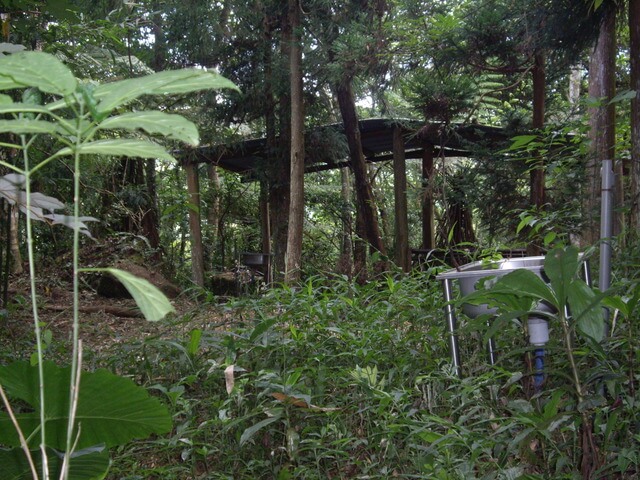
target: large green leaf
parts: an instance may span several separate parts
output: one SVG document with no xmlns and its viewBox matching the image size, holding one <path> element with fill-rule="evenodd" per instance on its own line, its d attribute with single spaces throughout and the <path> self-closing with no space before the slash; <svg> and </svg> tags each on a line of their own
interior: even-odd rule
<svg viewBox="0 0 640 480">
<path fill-rule="evenodd" d="M 76 419 L 78 437 L 77 450 L 101 444 L 109 447 L 126 443 L 136 438 L 145 438 L 152 434 L 163 434 L 171 429 L 171 417 L 166 408 L 157 398 L 151 397 L 145 389 L 136 385 L 129 379 L 117 376 L 105 370 L 98 370 L 94 372 L 82 372 Z M 43 365 L 44 373 L 46 446 L 61 451 L 65 450 L 69 405 L 70 367 L 63 368 L 46 361 Z M 0 381 L 10 398 L 23 400 L 35 411 L 15 414 L 26 438 L 33 436 L 30 440 L 30 447 L 35 449 L 40 439 L 39 434 L 33 434 L 40 429 L 39 411 L 40 407 L 38 367 L 25 362 L 16 362 L 6 366 L 0 366 Z M 18 436 L 8 416 L 3 411 L 0 415 L 0 444 L 15 447 L 19 445 Z"/>
<path fill-rule="evenodd" d="M 484 290 L 478 290 L 463 298 L 460 303 L 482 304 L 487 303 L 493 306 L 504 305 L 512 309 L 520 310 L 526 307 L 527 303 L 517 299 L 527 299 L 544 300 L 552 304 L 557 303 L 553 293 L 541 278 L 530 270 L 524 269 L 518 269 L 499 278 L 491 288 Z M 531 303 L 529 300 L 528 304 L 530 307 Z"/>
<path fill-rule="evenodd" d="M 184 70 L 165 71 L 134 79 L 128 79 L 101 85 L 94 90 L 94 97 L 100 101 L 97 107 L 99 112 L 108 112 L 143 95 L 163 95 L 189 93 L 195 91 L 207 89 L 238 89 L 231 81 L 215 73 L 196 69 L 182 69 Z"/>
<path fill-rule="evenodd" d="M 100 140 L 83 144 L 78 147 L 77 151 L 81 154 L 90 154 L 114 156 L 120 156 L 163 159 L 168 160 L 175 160 L 162 146 L 150 141 L 133 139 L 108 139 L 106 140 Z M 59 155 L 71 155 L 75 152 L 71 148 L 67 147 L 59 151 Z"/>
<path fill-rule="evenodd" d="M 242 446 L 253 438 L 255 434 L 265 427 L 273 423 L 280 421 L 282 416 L 282 413 L 279 409 L 278 413 L 271 416 L 245 429 L 241 436 L 240 441 L 240 446 Z"/>
<path fill-rule="evenodd" d="M 106 448 L 92 450 L 83 454 L 75 454 L 71 457 L 68 480 L 102 480 L 107 474 L 110 464 L 109 453 Z M 8 450 L 0 450 L 0 472 L 2 472 L 2 480 L 32 480 L 31 471 L 24 452 L 18 448 Z M 51 478 L 59 478 L 62 465 L 61 454 L 48 448 L 47 459 Z M 31 451 L 38 474 L 42 471 L 42 464 L 40 451 Z"/>
<path fill-rule="evenodd" d="M 130 273 L 122 270 L 112 268 L 102 269 L 114 276 L 125 286 L 136 302 L 141 311 L 147 320 L 152 321 L 158 321 L 162 319 L 169 313 L 175 310 L 165 295 L 156 287 L 146 280 Z"/>
<path fill-rule="evenodd" d="M 518 269 L 499 279 L 495 287 L 497 287 L 521 296 L 528 296 L 540 300 L 544 300 L 554 305 L 557 301 L 552 291 L 542 278 L 531 270 L 523 269 Z"/>
<path fill-rule="evenodd" d="M 0 120 L 0 133 L 5 133 L 9 132 L 20 135 L 23 134 L 54 134 L 58 129 L 57 124 L 40 120 L 35 120 L 23 118 L 24 119 L 8 120 Z"/>
<path fill-rule="evenodd" d="M 77 85 L 77 80 L 66 66 L 54 56 L 46 53 L 29 51 L 17 53 L 11 55 L 0 57 L 0 90 L 30 87 L 35 87 L 44 92 L 65 96 L 74 92 Z"/>
<path fill-rule="evenodd" d="M 576 320 L 576 326 L 578 331 L 582 334 L 598 342 L 604 338 L 605 330 L 605 322 L 604 313 L 601 304 L 601 300 L 604 294 L 598 296 L 583 280 L 575 280 L 569 285 L 568 292 L 568 298 L 572 315 Z"/>
<path fill-rule="evenodd" d="M 179 140 L 195 146 L 199 144 L 199 136 L 197 128 L 194 123 L 179 115 L 169 114 L 157 111 L 145 111 L 143 112 L 133 112 L 108 118 L 99 125 L 99 129 L 122 129 L 130 131 L 143 130 L 150 134 L 157 134 L 162 135 L 168 138 Z"/>
<path fill-rule="evenodd" d="M 564 248 L 556 248 L 552 250 L 546 255 L 544 265 L 544 271 L 550 280 L 551 286 L 555 294 L 558 301 L 557 308 L 562 309 L 566 304 L 569 285 L 577 277 L 579 264 L 578 251 L 576 247 L 571 246 Z"/>
<path fill-rule="evenodd" d="M 0 103 L 0 114 L 13 113 L 17 113 L 21 112 L 26 113 L 43 113 L 47 114 L 51 112 L 47 108 L 43 106 L 25 103 L 13 102 L 6 103 Z"/>
</svg>

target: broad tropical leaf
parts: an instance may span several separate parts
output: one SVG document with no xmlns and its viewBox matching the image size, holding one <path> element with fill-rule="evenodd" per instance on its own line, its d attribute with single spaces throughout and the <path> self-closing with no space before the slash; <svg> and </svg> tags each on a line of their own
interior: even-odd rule
<svg viewBox="0 0 640 480">
<path fill-rule="evenodd" d="M 110 464 L 109 451 L 104 447 L 100 449 L 92 449 L 88 452 L 78 452 L 73 454 L 71 459 L 68 480 L 102 480 L 107 474 Z M 24 452 L 18 448 L 8 450 L 0 449 L 0 470 L 3 480 L 32 480 L 31 472 Z M 59 478 L 62 465 L 61 453 L 47 449 L 47 460 L 51 478 Z M 42 470 L 41 456 L 40 451 L 31 451 L 38 473 Z"/>
<path fill-rule="evenodd" d="M 114 156 L 122 156 L 146 158 L 154 158 L 168 160 L 175 160 L 162 146 L 150 141 L 131 139 L 109 139 L 107 140 L 100 140 L 80 145 L 77 150 L 81 154 L 90 154 Z M 67 147 L 59 151 L 59 155 L 73 155 L 74 151 L 71 148 Z"/>
<path fill-rule="evenodd" d="M 558 302 L 557 307 L 562 309 L 566 305 L 568 290 L 570 284 L 577 276 L 579 264 L 578 255 L 578 248 L 571 246 L 564 248 L 556 248 L 550 251 L 545 257 L 544 268 L 545 273 L 550 280 L 551 286 L 556 295 Z"/>
<path fill-rule="evenodd" d="M 150 134 L 157 134 L 162 135 L 168 138 L 179 140 L 194 146 L 199 145 L 199 136 L 197 128 L 192 122 L 179 115 L 171 114 L 155 111 L 145 111 L 143 112 L 133 112 L 108 118 L 99 125 L 99 129 L 122 129 L 130 131 L 143 130 Z"/>
<path fill-rule="evenodd" d="M 94 92 L 94 97 L 99 100 L 97 108 L 99 112 L 109 112 L 116 108 L 144 95 L 164 95 L 188 93 L 200 90 L 211 89 L 238 89 L 233 83 L 220 75 L 215 73 L 194 69 L 179 70 L 159 72 L 143 77 L 104 84 L 96 88 Z"/>
<path fill-rule="evenodd" d="M 152 321 L 158 321 L 162 319 L 169 313 L 175 310 L 165 295 L 156 287 L 146 280 L 138 277 L 128 272 L 122 270 L 111 268 L 106 269 L 99 269 L 109 273 L 116 277 L 127 289 L 134 299 L 136 303 L 147 320 Z"/>
<path fill-rule="evenodd" d="M 58 130 L 58 126 L 54 123 L 41 120 L 37 120 L 22 118 L 24 119 L 8 120 L 0 120 L 0 133 L 12 132 L 18 135 L 25 134 L 53 134 Z"/>
<path fill-rule="evenodd" d="M 43 52 L 31 52 L 22 52 L 0 57 L 0 90 L 30 87 L 35 87 L 44 92 L 65 96 L 74 92 L 77 85 L 77 80 L 66 66 L 54 56 Z"/>
<path fill-rule="evenodd" d="M 518 269 L 499 278 L 496 283 L 486 290 L 478 290 L 460 300 L 460 303 L 482 304 L 487 303 L 494 305 L 500 304 L 510 306 L 511 308 L 520 310 L 531 305 L 531 301 L 523 302 L 517 300 L 518 298 L 527 299 L 544 300 L 552 304 L 556 304 L 556 300 L 553 293 L 541 278 L 530 270 L 524 269 Z"/>
<path fill-rule="evenodd" d="M 117 376 L 105 370 L 98 370 L 94 372 L 83 372 L 81 378 L 76 425 L 80 425 L 77 449 L 82 449 L 101 444 L 109 447 L 126 443 L 136 438 L 145 438 L 152 434 L 161 434 L 171 430 L 171 417 L 167 409 L 157 398 L 151 397 L 145 389 L 136 385 L 129 379 Z M 63 368 L 46 361 L 43 365 L 44 371 L 45 410 L 46 423 L 45 428 L 47 446 L 60 451 L 65 450 L 69 407 L 69 393 L 70 367 Z M 33 412 L 20 413 L 15 415 L 27 439 L 40 428 L 39 408 L 40 402 L 38 368 L 26 362 L 16 362 L 6 366 L 0 366 L 0 381 L 10 398 L 22 400 L 33 408 Z M 17 433 L 6 413 L 0 412 L 0 444 L 16 448 L 19 444 Z M 31 438 L 30 448 L 36 448 L 40 438 L 38 433 Z"/>
<path fill-rule="evenodd" d="M 0 114 L 12 113 L 16 113 L 20 112 L 25 113 L 43 113 L 47 114 L 50 113 L 46 107 L 32 104 L 22 103 L 6 102 L 8 103 L 0 103 Z"/>
<path fill-rule="evenodd" d="M 572 315 L 576 320 L 576 325 L 577 329 L 581 334 L 585 335 L 598 342 L 604 338 L 605 330 L 605 324 L 604 313 L 601 304 L 601 300 L 591 288 L 583 280 L 575 280 L 569 285 L 568 292 L 568 297 Z"/>
<path fill-rule="evenodd" d="M 502 277 L 498 282 L 500 288 L 513 291 L 512 292 L 521 296 L 526 296 L 540 300 L 544 300 L 554 305 L 558 302 L 553 292 L 540 276 L 530 270 L 524 269 L 518 269 Z"/>
</svg>

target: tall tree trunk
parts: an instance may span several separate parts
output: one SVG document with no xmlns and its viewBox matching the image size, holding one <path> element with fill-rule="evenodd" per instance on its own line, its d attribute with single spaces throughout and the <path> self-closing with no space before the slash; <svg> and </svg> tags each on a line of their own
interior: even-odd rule
<svg viewBox="0 0 640 480">
<path fill-rule="evenodd" d="M 153 251 L 151 258 L 158 263 L 162 258 L 162 252 L 160 246 L 159 217 L 157 198 L 156 165 L 155 159 L 147 159 L 145 165 L 145 173 L 147 204 L 142 219 L 142 230 L 143 234 L 147 239 Z"/>
<path fill-rule="evenodd" d="M 285 283 L 292 283 L 300 278 L 304 213 L 304 114 L 303 109 L 302 56 L 300 28 L 300 7 L 297 0 L 289 0 L 289 15 L 292 32 L 290 55 L 291 122 L 290 183 L 289 222 L 287 241 Z"/>
<path fill-rule="evenodd" d="M 273 61 L 272 46 L 272 13 L 262 4 L 263 14 L 263 43 L 264 81 L 264 97 L 267 156 L 270 161 L 276 156 L 277 147 L 275 106 L 273 88 L 273 72 L 272 65 Z M 273 260 L 272 255 L 272 240 L 271 207 L 269 193 L 273 181 L 268 174 L 260 182 L 260 195 L 261 237 L 262 253 L 267 254 L 267 264 L 265 268 L 265 282 L 269 285 L 272 281 Z"/>
<path fill-rule="evenodd" d="M 155 261 L 160 261 L 162 257 L 160 246 L 159 219 L 157 192 L 156 171 L 156 163 L 155 159 L 138 159 L 139 162 L 145 162 L 145 176 L 147 203 L 141 222 L 142 224 L 142 233 L 147 239 L 153 251 L 152 258 Z M 155 39 L 153 49 L 154 54 L 153 58 L 152 67 L 157 73 L 165 68 L 167 55 L 167 47 L 163 27 L 163 19 L 160 13 L 156 13 L 153 17 L 152 29 Z M 159 7 L 154 3 L 154 11 L 159 12 Z"/>
<path fill-rule="evenodd" d="M 209 186 L 208 190 L 207 229 L 207 234 L 206 234 L 208 246 L 207 250 L 208 254 L 206 257 L 208 265 L 213 265 L 213 255 L 218 244 L 218 239 L 220 231 L 219 226 L 221 221 L 220 202 L 220 180 L 218 171 L 218 167 L 212 164 L 207 164 L 207 177 Z"/>
<path fill-rule="evenodd" d="M 423 190 L 422 199 L 422 249 L 435 249 L 435 225 L 434 202 L 434 149 L 432 144 L 425 144 L 423 152 L 422 165 L 422 186 Z"/>
<path fill-rule="evenodd" d="M 353 251 L 352 238 L 352 227 L 351 198 L 350 177 L 348 168 L 340 168 L 341 178 L 341 226 L 342 230 L 341 239 L 341 246 L 340 255 L 337 268 L 338 273 L 345 275 L 350 279 L 353 277 L 353 260 L 352 255 Z"/>
<path fill-rule="evenodd" d="M 373 249 L 383 254 L 385 252 L 380 233 L 378 219 L 376 213 L 372 189 L 367 177 L 367 171 L 361 143 L 361 137 L 353 92 L 351 83 L 351 79 L 346 79 L 337 86 L 336 93 L 342 117 L 349 149 L 350 165 L 354 174 L 357 206 L 365 230 L 366 240 Z"/>
<path fill-rule="evenodd" d="M 634 90 L 636 94 L 631 103 L 631 182 L 632 186 L 631 217 L 631 223 L 634 230 L 640 229 L 640 0 L 629 0 L 628 9 L 630 40 L 630 90 Z"/>
<path fill-rule="evenodd" d="M 207 221 L 210 226 L 211 238 L 214 243 L 217 236 L 218 227 L 220 216 L 220 179 L 217 166 L 212 164 L 207 164 L 207 176 L 209 187 L 208 203 L 209 207 L 207 213 Z"/>
<path fill-rule="evenodd" d="M 287 82 L 287 85 L 278 84 L 280 132 L 279 143 L 276 147 L 270 167 L 269 178 L 271 185 L 269 203 L 272 210 L 271 218 L 272 222 L 274 273 L 274 280 L 283 281 L 286 268 L 285 257 L 288 232 L 290 185 L 290 122 L 291 106 L 290 89 Z M 281 53 L 283 61 L 289 64 L 291 41 L 291 27 L 288 20 L 288 15 L 283 14 L 281 29 Z"/>
<path fill-rule="evenodd" d="M 399 126 L 395 126 L 393 134 L 393 163 L 395 223 L 394 233 L 395 241 L 395 256 L 396 264 L 405 272 L 409 272 L 411 268 L 411 261 L 409 249 L 409 238 L 408 215 L 406 165 L 404 140 L 402 134 L 402 130 Z"/>
<path fill-rule="evenodd" d="M 190 208 L 189 209 L 189 222 L 191 250 L 192 280 L 196 286 L 204 287 L 204 259 L 200 217 L 200 196 L 197 166 L 192 163 L 185 163 L 185 167 Z"/>
<path fill-rule="evenodd" d="M 391 218 L 388 212 L 393 207 L 389 207 L 387 203 L 387 198 L 380 185 L 376 180 L 378 174 L 383 167 L 379 165 L 377 166 L 370 163 L 365 163 L 367 174 L 373 197 L 374 210 L 376 213 L 378 219 L 382 245 L 388 245 L 393 244 L 393 227 L 390 222 Z"/>
<path fill-rule="evenodd" d="M 589 97 L 594 101 L 600 101 L 600 105 L 589 108 L 590 128 L 589 136 L 590 142 L 590 153 L 587 160 L 586 169 L 586 191 L 584 206 L 584 213 L 585 223 L 582 236 L 583 242 L 587 245 L 594 245 L 599 239 L 598 210 L 601 186 L 600 175 L 601 160 L 606 159 L 613 159 L 615 152 L 615 105 L 608 102 L 615 96 L 615 66 L 616 50 L 615 27 L 616 10 L 609 8 L 601 25 L 598 39 L 595 47 L 591 54 L 589 68 Z"/>
<path fill-rule="evenodd" d="M 262 253 L 266 255 L 266 265 L 264 265 L 264 281 L 268 286 L 272 281 L 272 269 L 271 246 L 271 237 L 270 212 L 268 194 L 268 183 L 263 180 L 260 183 L 260 206 L 261 228 L 261 245 Z"/>
<path fill-rule="evenodd" d="M 364 221 L 359 209 L 356 209 L 356 233 L 353 244 L 354 266 L 354 273 L 357 283 L 363 285 L 368 281 L 367 258 L 367 245 Z"/>
<path fill-rule="evenodd" d="M 533 119 L 532 124 L 534 131 L 540 131 L 544 127 L 545 105 L 545 89 L 546 85 L 545 64 L 544 55 L 538 52 L 534 57 L 534 64 L 532 72 L 533 80 Z M 538 151 L 536 154 L 537 158 L 530 171 L 530 206 L 538 211 L 543 209 L 546 201 L 545 188 L 545 171 L 544 158 Z M 530 243 L 527 248 L 528 255 L 541 255 L 541 246 L 536 243 Z"/>
</svg>

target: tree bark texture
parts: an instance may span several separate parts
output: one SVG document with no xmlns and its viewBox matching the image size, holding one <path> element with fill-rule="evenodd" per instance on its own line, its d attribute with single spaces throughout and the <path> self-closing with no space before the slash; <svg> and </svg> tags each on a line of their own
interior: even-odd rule
<svg viewBox="0 0 640 480">
<path fill-rule="evenodd" d="M 292 31 L 290 53 L 291 122 L 290 181 L 289 223 L 288 228 L 286 258 L 285 283 L 292 283 L 300 278 L 302 251 L 302 243 L 304 216 L 304 121 L 302 71 L 302 53 L 300 43 L 300 7 L 297 0 L 289 0 L 289 14 Z"/>
<path fill-rule="evenodd" d="M 365 238 L 366 236 L 364 222 L 359 210 L 356 208 L 356 233 L 353 244 L 354 266 L 354 274 L 357 283 L 362 285 L 366 283 L 369 277 L 367 267 L 367 242 Z"/>
<path fill-rule="evenodd" d="M 160 246 L 159 217 L 157 198 L 156 165 L 155 159 L 147 159 L 145 162 L 145 175 L 147 204 L 142 217 L 142 232 L 149 242 L 149 244 L 153 250 L 152 257 L 154 261 L 159 262 L 162 258 Z"/>
<path fill-rule="evenodd" d="M 264 281 L 267 285 L 271 283 L 272 279 L 272 275 L 271 271 L 272 267 L 271 248 L 271 237 L 270 214 L 268 194 L 268 183 L 263 180 L 260 183 L 260 192 L 261 242 L 262 253 L 266 254 L 267 263 L 264 267 L 265 271 Z"/>
<path fill-rule="evenodd" d="M 601 186 L 600 173 L 602 159 L 613 159 L 615 154 L 615 105 L 607 103 L 615 96 L 615 61 L 616 55 L 615 24 L 615 9 L 609 9 L 601 25 L 597 42 L 590 56 L 589 71 L 589 96 L 592 101 L 600 101 L 599 105 L 590 108 L 589 113 L 590 133 L 589 131 L 590 151 L 586 166 L 586 188 L 584 206 L 584 212 L 585 224 L 583 230 L 582 240 L 587 245 L 594 245 L 599 240 L 599 203 Z"/>
<path fill-rule="evenodd" d="M 272 13 L 263 6 L 263 19 L 262 23 L 263 31 L 264 92 L 266 143 L 269 160 L 276 157 L 276 144 L 277 143 L 275 106 L 273 90 L 273 72 L 272 65 L 273 61 L 272 42 Z M 262 253 L 267 255 L 267 264 L 265 268 L 265 282 L 269 285 L 272 281 L 272 267 L 273 263 L 272 250 L 271 206 L 269 196 L 269 191 L 271 183 L 268 175 L 263 175 L 260 181 L 260 205 L 261 227 L 261 239 Z"/>
<path fill-rule="evenodd" d="M 631 191 L 631 221 L 632 227 L 636 230 L 640 228 L 640 0 L 629 0 L 628 5 L 628 16 L 630 39 L 630 90 L 634 90 L 636 94 L 631 103 L 631 182 L 632 186 Z"/>
<path fill-rule="evenodd" d="M 208 194 L 207 222 L 209 225 L 210 241 L 215 244 L 218 231 L 218 225 L 220 218 L 220 180 L 217 166 L 213 164 L 207 164 L 207 177 L 209 185 Z"/>
<path fill-rule="evenodd" d="M 192 280 L 197 286 L 204 287 L 204 260 L 200 216 L 200 196 L 197 166 L 191 163 L 186 163 L 184 166 L 186 172 L 188 193 L 190 207 L 189 212 L 190 241 L 191 247 Z"/>
<path fill-rule="evenodd" d="M 342 228 L 340 257 L 339 258 L 337 268 L 338 273 L 345 275 L 350 279 L 353 277 L 353 260 L 352 256 L 353 252 L 352 237 L 352 214 L 350 206 L 352 204 L 351 199 L 350 177 L 348 168 L 340 168 L 341 178 L 341 224 Z"/>
<path fill-rule="evenodd" d="M 544 55 L 538 52 L 534 57 L 534 63 L 532 71 L 533 83 L 533 105 L 532 126 L 535 132 L 542 130 L 544 126 L 545 106 L 545 89 L 546 85 L 545 64 Z M 530 205 L 537 211 L 541 211 L 546 203 L 545 184 L 545 167 L 544 158 L 540 152 L 535 152 L 536 159 L 530 170 Z M 541 254 L 541 246 L 534 242 L 528 244 L 527 250 L 527 254 L 533 256 Z"/>
<path fill-rule="evenodd" d="M 287 78 L 287 85 L 278 85 L 280 130 L 279 143 L 274 148 L 273 156 L 268 167 L 267 177 L 270 183 L 270 189 L 269 202 L 271 209 L 273 257 L 274 263 L 274 280 L 279 281 L 284 280 L 284 273 L 286 269 L 285 257 L 288 234 L 290 183 L 290 130 L 291 126 L 290 113 L 291 104 L 290 91 Z M 289 65 L 291 39 L 291 27 L 288 20 L 288 15 L 283 15 L 283 23 L 281 27 L 281 51 L 282 61 Z"/>
<path fill-rule="evenodd" d="M 395 241 L 395 257 L 396 263 L 406 274 L 411 270 L 411 261 L 409 249 L 409 237 L 408 214 L 405 146 L 401 127 L 395 126 L 393 134 L 393 143 L 394 197 L 395 219 L 394 231 Z"/>
<path fill-rule="evenodd" d="M 544 126 L 545 104 L 545 93 L 546 81 L 544 57 L 541 53 L 535 55 L 534 65 L 532 73 L 533 77 L 533 120 L 532 125 L 534 130 L 541 130 Z M 539 158 L 532 169 L 530 178 L 531 186 L 531 204 L 537 208 L 541 208 L 545 203 L 545 167 L 543 158 Z"/>
<path fill-rule="evenodd" d="M 349 149 L 350 165 L 354 174 L 357 206 L 362 222 L 367 241 L 373 249 L 384 255 L 385 251 L 382 241 L 373 196 L 372 189 L 367 177 L 367 171 L 361 143 L 361 138 L 355 106 L 355 102 L 350 78 L 338 84 L 336 92 Z"/>
</svg>

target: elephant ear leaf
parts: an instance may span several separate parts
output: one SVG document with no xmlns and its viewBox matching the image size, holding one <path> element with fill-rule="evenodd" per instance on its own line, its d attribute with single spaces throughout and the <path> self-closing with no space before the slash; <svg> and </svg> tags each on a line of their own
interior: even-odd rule
<svg viewBox="0 0 640 480">
<path fill-rule="evenodd" d="M 78 438 L 76 448 L 80 450 L 102 444 L 108 447 L 124 444 L 136 438 L 145 438 L 152 434 L 162 434 L 168 432 L 172 427 L 171 417 L 166 407 L 156 398 L 149 395 L 147 391 L 129 379 L 117 376 L 103 369 L 92 372 L 82 372 L 76 418 L 77 431 L 73 435 Z M 59 451 L 64 451 L 66 444 L 69 402 L 70 367 L 60 367 L 50 362 L 45 362 L 43 366 L 44 372 L 45 410 L 46 422 L 45 429 L 47 446 Z M 0 368 L 0 382 L 10 398 L 20 399 L 33 408 L 15 415 L 26 438 L 32 438 L 31 448 L 36 448 L 40 435 L 33 435 L 40 427 L 39 404 L 39 382 L 38 367 L 30 365 L 26 362 L 16 362 Z M 7 414 L 2 412 L 0 416 L 0 445 L 17 448 L 20 444 L 16 431 Z"/>
<path fill-rule="evenodd" d="M 68 480 L 100 480 L 104 479 L 108 471 L 110 464 L 109 452 L 104 446 L 77 452 L 72 455 L 70 462 Z M 0 449 L 0 469 L 3 480 L 23 480 L 32 478 L 31 470 L 23 450 L 19 448 L 14 448 L 9 450 Z M 52 478 L 59 478 L 62 470 L 62 459 L 59 453 L 51 449 L 47 449 L 47 465 Z M 42 459 L 40 450 L 35 450 L 31 452 L 37 472 L 42 471 Z"/>
</svg>

